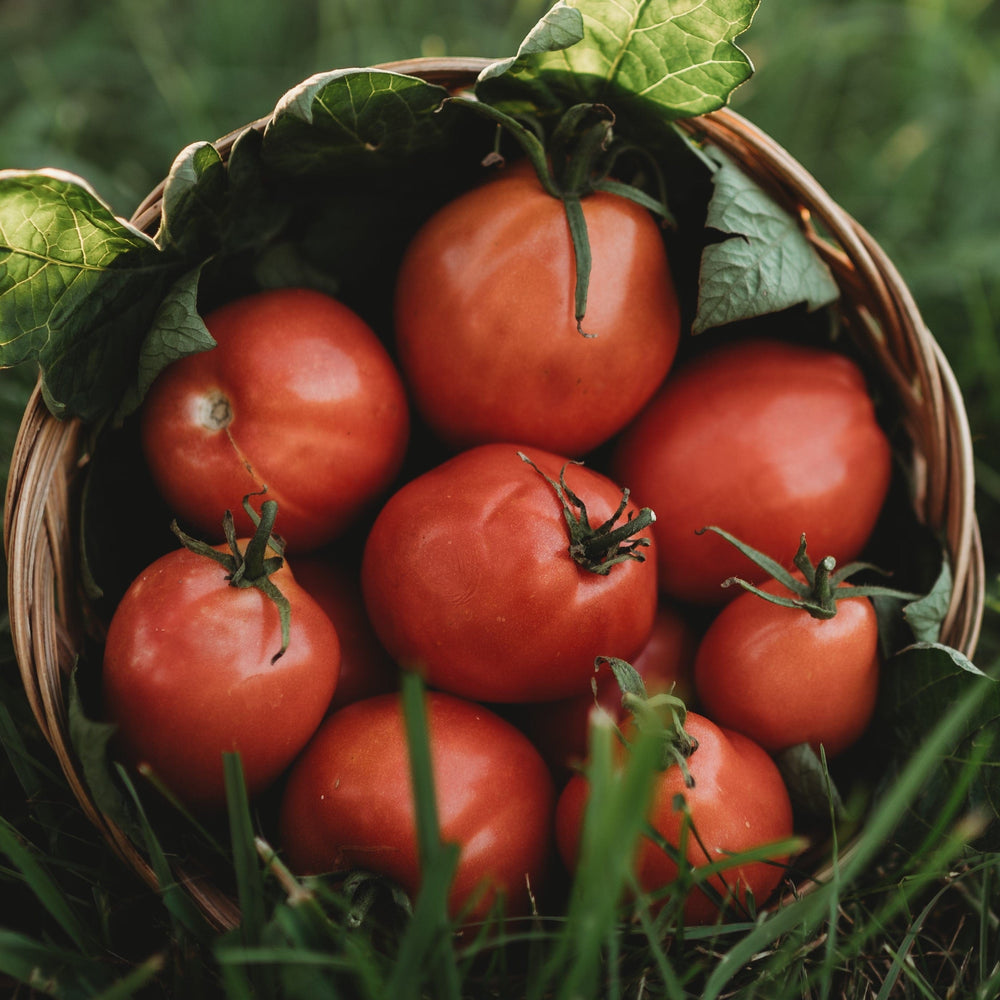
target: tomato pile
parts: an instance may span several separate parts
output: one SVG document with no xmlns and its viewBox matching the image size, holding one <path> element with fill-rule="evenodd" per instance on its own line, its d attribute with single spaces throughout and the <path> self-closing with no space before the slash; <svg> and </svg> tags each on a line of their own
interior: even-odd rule
<svg viewBox="0 0 1000 1000">
<path fill-rule="evenodd" d="M 108 630 L 103 669 L 105 704 L 122 758 L 155 774 L 184 803 L 209 815 L 225 807 L 222 753 L 239 751 L 251 794 L 274 793 L 279 847 L 294 872 L 309 874 L 366 869 L 416 893 L 420 878 L 406 729 L 397 688 L 401 669 L 422 676 L 441 836 L 462 848 L 449 902 L 454 914 L 529 913 L 534 893 L 575 864 L 587 794 L 587 723 L 595 711 L 615 720 L 626 756 L 638 696 L 624 697 L 609 662 L 626 660 L 649 696 L 640 711 L 660 713 L 668 759 L 658 776 L 648 819 L 657 836 L 643 839 L 635 859 L 639 885 L 655 893 L 677 880 L 679 850 L 693 867 L 790 838 L 795 828 L 791 798 L 772 755 L 803 744 L 833 759 L 859 740 L 873 713 L 879 666 L 874 608 L 835 575 L 863 552 L 887 498 L 891 451 L 859 366 L 839 350 L 775 333 L 723 337 L 680 358 L 681 310 L 659 223 L 644 209 L 612 193 L 582 199 L 593 263 L 585 317 L 574 315 L 575 253 L 562 205 L 519 165 L 441 208 L 414 236 L 396 277 L 395 331 L 381 339 L 360 316 L 323 292 L 300 288 L 259 291 L 204 316 L 217 346 L 174 363 L 158 377 L 141 410 L 141 444 L 154 483 L 177 517 L 180 545 L 141 572 L 118 605 Z M 685 902 L 688 921 L 713 921 L 724 906 L 766 901 L 781 884 L 786 853 L 718 873 Z M 799 583 L 772 581 L 725 532 L 791 570 Z M 786 597 L 780 606 L 745 587 Z M 822 563 L 806 560 L 803 536 Z"/>
</svg>

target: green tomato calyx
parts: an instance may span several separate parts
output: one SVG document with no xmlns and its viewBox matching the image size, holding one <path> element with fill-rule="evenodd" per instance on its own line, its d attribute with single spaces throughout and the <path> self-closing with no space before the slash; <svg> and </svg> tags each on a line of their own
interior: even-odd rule
<svg viewBox="0 0 1000 1000">
<path fill-rule="evenodd" d="M 563 202 L 575 254 L 576 278 L 574 297 L 574 311 L 578 332 L 585 337 L 597 336 L 584 332 L 583 323 L 586 312 L 592 263 L 590 243 L 581 200 L 598 190 L 627 198 L 657 215 L 668 225 L 676 225 L 667 204 L 661 170 L 653 157 L 641 148 L 618 139 L 614 133 L 615 114 L 606 104 L 586 102 L 571 106 L 563 114 L 547 139 L 537 118 L 519 119 L 483 101 L 460 96 L 449 99 L 490 120 L 515 140 L 531 163 L 545 191 Z M 624 153 L 635 154 L 645 159 L 658 188 L 656 196 L 638 186 L 612 179 L 609 174 Z M 503 159 L 497 146 L 485 159 L 486 164 Z"/>
<path fill-rule="evenodd" d="M 630 495 L 628 489 L 623 489 L 619 506 L 613 515 L 597 527 L 590 525 L 586 504 L 568 486 L 565 479 L 566 467 L 570 464 L 583 464 L 577 461 L 563 465 L 557 482 L 541 471 L 535 463 L 520 450 L 517 455 L 543 477 L 557 495 L 570 536 L 569 554 L 582 568 L 599 575 L 607 575 L 615 565 L 632 560 L 639 562 L 645 561 L 645 555 L 640 550 L 650 545 L 649 537 L 634 537 L 655 521 L 655 515 L 651 509 L 643 508 L 637 513 L 630 511 L 624 523 L 618 524 L 627 507 Z"/>
<path fill-rule="evenodd" d="M 699 535 L 710 531 L 725 539 L 790 591 L 793 596 L 785 596 L 768 592 L 741 577 L 733 576 L 721 582 L 722 587 L 739 586 L 776 605 L 804 610 L 817 619 L 829 619 L 836 616 L 838 601 L 851 598 L 880 596 L 911 600 L 919 599 L 922 595 L 876 585 L 855 585 L 841 586 L 856 573 L 866 569 L 888 577 L 889 572 L 869 563 L 852 562 L 838 569 L 834 556 L 827 556 L 814 565 L 807 553 L 806 535 L 802 532 L 798 549 L 792 562 L 802 575 L 802 580 L 780 563 L 750 546 L 718 526 L 707 526 L 697 531 Z"/>
<path fill-rule="evenodd" d="M 271 663 L 276 662 L 286 651 L 290 641 L 290 603 L 270 577 L 283 565 L 284 542 L 273 531 L 279 504 L 273 500 L 262 501 L 260 514 L 251 506 L 251 497 L 266 494 L 266 489 L 243 497 L 243 507 L 255 526 L 255 531 L 243 550 L 239 546 L 232 511 L 226 510 L 223 520 L 223 528 L 229 551 L 221 550 L 184 532 L 175 520 L 171 525 L 171 529 L 185 547 L 195 553 L 210 558 L 225 569 L 230 586 L 242 588 L 256 588 L 273 602 L 278 610 L 281 627 L 281 648 L 272 656 Z M 267 556 L 269 549 L 277 554 Z"/>
<path fill-rule="evenodd" d="M 662 771 L 675 764 L 681 768 L 686 788 L 694 787 L 695 782 L 686 762 L 698 748 L 698 741 L 683 728 L 687 713 L 685 703 L 678 697 L 669 693 L 661 693 L 649 698 L 642 677 L 630 663 L 619 658 L 600 656 L 595 659 L 595 671 L 605 664 L 611 669 L 622 692 L 622 705 L 629 713 L 636 729 L 643 738 L 654 737 L 660 741 L 661 749 L 659 767 Z M 627 748 L 629 741 L 619 728 L 618 737 Z"/>
</svg>

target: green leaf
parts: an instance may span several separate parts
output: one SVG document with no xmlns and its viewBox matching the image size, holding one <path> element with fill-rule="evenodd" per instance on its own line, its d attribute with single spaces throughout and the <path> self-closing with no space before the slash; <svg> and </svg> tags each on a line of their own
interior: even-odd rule
<svg viewBox="0 0 1000 1000">
<path fill-rule="evenodd" d="M 481 72 L 478 79 L 480 83 L 509 73 L 516 74 L 530 71 L 531 57 L 544 53 L 560 51 L 584 39 L 584 21 L 579 10 L 560 0 L 536 24 L 521 43 L 515 56 L 492 63 Z"/>
<path fill-rule="evenodd" d="M 172 280 L 174 264 L 157 250 L 152 240 L 113 213 L 83 181 L 61 172 L 0 171 L 0 329 L 10 334 L 0 340 L 0 367 L 35 360 L 42 366 L 44 398 L 54 413 L 96 420 L 115 407 L 134 368 L 139 339 L 149 324 L 161 296 Z"/>
<path fill-rule="evenodd" d="M 709 147 L 705 154 L 719 165 L 713 176 L 714 191 L 708 206 L 706 226 L 728 237 L 705 248 L 702 256 L 697 314 L 692 329 L 695 334 L 713 327 L 776 312 L 804 302 L 812 311 L 838 299 L 840 291 L 829 269 L 806 238 L 794 219 L 719 149 Z"/>
<path fill-rule="evenodd" d="M 127 388 L 117 414 L 120 419 L 138 409 L 152 383 L 162 370 L 177 359 L 213 348 L 216 342 L 207 329 L 198 310 L 198 288 L 202 267 L 198 266 L 181 277 L 167 293 L 160 304 L 139 349 L 135 378 Z"/>
<path fill-rule="evenodd" d="M 803 743 L 788 748 L 775 754 L 775 761 L 781 773 L 797 811 L 811 818 L 822 819 L 832 816 L 839 817 L 843 814 L 843 801 L 830 775 L 825 762 L 808 743 Z"/>
<path fill-rule="evenodd" d="M 188 146 L 177 155 L 166 179 L 162 199 L 162 218 L 156 241 L 160 247 L 174 247 L 181 252 L 195 252 L 198 247 L 210 245 L 219 226 L 220 216 L 228 183 L 226 167 L 218 151 L 209 142 L 198 142 Z"/>
<path fill-rule="evenodd" d="M 902 613 L 914 636 L 918 641 L 934 643 L 938 640 L 942 623 L 947 613 L 950 604 L 953 588 L 953 579 L 949 560 L 946 553 L 942 561 L 941 570 L 930 592 L 919 600 L 910 602 L 903 607 Z"/>
<path fill-rule="evenodd" d="M 481 75 L 476 94 L 492 103 L 509 101 L 557 109 L 583 102 L 607 103 L 619 116 L 647 116 L 651 110 L 668 119 L 696 116 L 724 106 L 732 91 L 752 74 L 752 63 L 733 40 L 748 28 L 759 2 L 753 0 L 560 0 L 534 29 L 513 61 L 492 65 Z M 577 29 L 569 13 L 573 9 L 582 16 L 583 39 L 567 45 Z"/>
<path fill-rule="evenodd" d="M 967 808 L 985 810 L 993 822 L 986 838 L 992 850 L 1000 843 L 1000 825 L 994 821 L 1000 817 L 1000 768 L 996 763 L 995 749 L 1000 732 L 1000 685 L 957 650 L 938 643 L 921 642 L 909 646 L 884 664 L 877 721 L 886 754 L 901 764 L 914 755 L 949 708 L 975 692 L 975 706 L 930 777 L 927 788 L 913 804 L 906 825 L 907 837 L 914 837 L 933 827 L 953 788 L 959 784 L 967 764 L 982 757 L 984 740 L 993 748 L 968 784 Z"/>
<path fill-rule="evenodd" d="M 107 816 L 135 840 L 140 836 L 140 829 L 129 801 L 116 778 L 116 773 L 109 754 L 109 746 L 117 728 L 114 724 L 93 720 L 87 716 L 79 690 L 76 671 L 69 678 L 68 691 L 68 729 L 71 743 L 80 763 L 84 781 L 99 810 Z"/>
<path fill-rule="evenodd" d="M 264 133 L 262 156 L 268 167 L 278 173 L 322 180 L 325 184 L 348 172 L 365 172 L 398 164 L 436 147 L 453 116 L 441 106 L 449 93 L 443 88 L 414 77 L 385 70 L 367 69 L 363 70 L 341 70 L 315 75 L 287 93 L 278 103 Z"/>
</svg>

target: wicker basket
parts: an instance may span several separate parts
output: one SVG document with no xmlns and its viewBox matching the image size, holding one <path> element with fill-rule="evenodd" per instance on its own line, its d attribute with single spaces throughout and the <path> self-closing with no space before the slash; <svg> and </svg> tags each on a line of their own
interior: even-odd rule
<svg viewBox="0 0 1000 1000">
<path fill-rule="evenodd" d="M 872 239 L 785 150 L 736 113 L 725 109 L 681 124 L 723 149 L 800 220 L 804 232 L 830 267 L 840 287 L 845 321 L 859 347 L 895 388 L 902 419 L 912 445 L 911 466 L 914 511 L 918 519 L 944 539 L 951 558 L 955 585 L 941 640 L 971 656 L 977 643 L 984 602 L 983 556 L 975 514 L 972 445 L 962 398 L 953 374 L 892 263 Z M 51 417 L 37 389 L 26 409 L 11 463 L 4 524 L 11 630 L 18 664 L 33 712 L 84 811 L 122 858 L 154 888 L 158 880 L 148 860 L 92 799 L 69 739 L 64 682 L 82 642 L 73 535 L 76 523 L 80 425 Z M 384 66 L 456 89 L 470 85 L 486 61 L 466 59 L 417 59 Z M 181 868 L 175 871 L 213 925 L 232 928 L 240 917 L 234 901 L 211 881 Z M 152 234 L 160 222 L 162 185 L 139 206 L 131 222 Z M 242 129 L 220 140 L 216 147 L 225 158 Z"/>
</svg>

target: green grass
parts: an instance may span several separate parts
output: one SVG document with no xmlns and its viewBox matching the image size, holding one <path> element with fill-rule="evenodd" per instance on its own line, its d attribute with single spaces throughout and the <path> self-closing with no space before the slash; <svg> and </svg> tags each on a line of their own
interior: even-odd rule
<svg viewBox="0 0 1000 1000">
<path fill-rule="evenodd" d="M 33 723 L 5 642 L 0 669 L 0 993 L 25 996 L 356 997 L 469 995 L 519 996 L 525 989 L 525 969 L 538 996 L 890 998 L 990 998 L 1000 995 L 997 858 L 966 846 L 981 817 L 961 809 L 957 796 L 917 851 L 899 841 L 898 820 L 934 770 L 934 749 L 970 706 L 953 706 L 899 781 L 873 807 L 861 839 L 843 855 L 825 884 L 770 921 L 679 934 L 641 906 L 633 923 L 619 922 L 608 903 L 606 867 L 585 872 L 564 921 L 536 921 L 451 943 L 441 934 L 440 877 L 415 904 L 423 918 L 391 945 L 378 929 L 399 916 L 391 897 L 379 899 L 358 928 L 349 917 L 365 909 L 318 883 L 296 881 L 257 839 L 234 773 L 232 848 L 246 921 L 236 933 L 216 935 L 173 893 L 156 897 L 110 853 L 83 817 Z M 1000 336 L 1000 187 L 994 181 L 1000 149 L 1000 8 L 983 0 L 766 0 L 744 42 L 758 70 L 733 103 L 790 150 L 879 241 L 903 273 L 959 377 L 977 444 L 979 512 L 986 546 L 990 601 L 978 663 L 985 670 L 1000 668 Z M 285 5 L 249 0 L 8 1 L 0 13 L 0 167 L 60 166 L 83 175 L 121 214 L 128 215 L 188 141 L 214 138 L 268 111 L 282 91 L 317 70 L 424 54 L 508 54 L 546 5 L 535 0 L 324 0 Z M 16 425 L 32 380 L 29 372 L 0 373 L 0 462 L 5 470 Z M 424 795 L 424 852 L 435 871 L 447 870 Z M 597 843 L 629 835 L 615 810 L 591 832 Z M 609 797 L 624 793 L 607 773 Z"/>
</svg>

